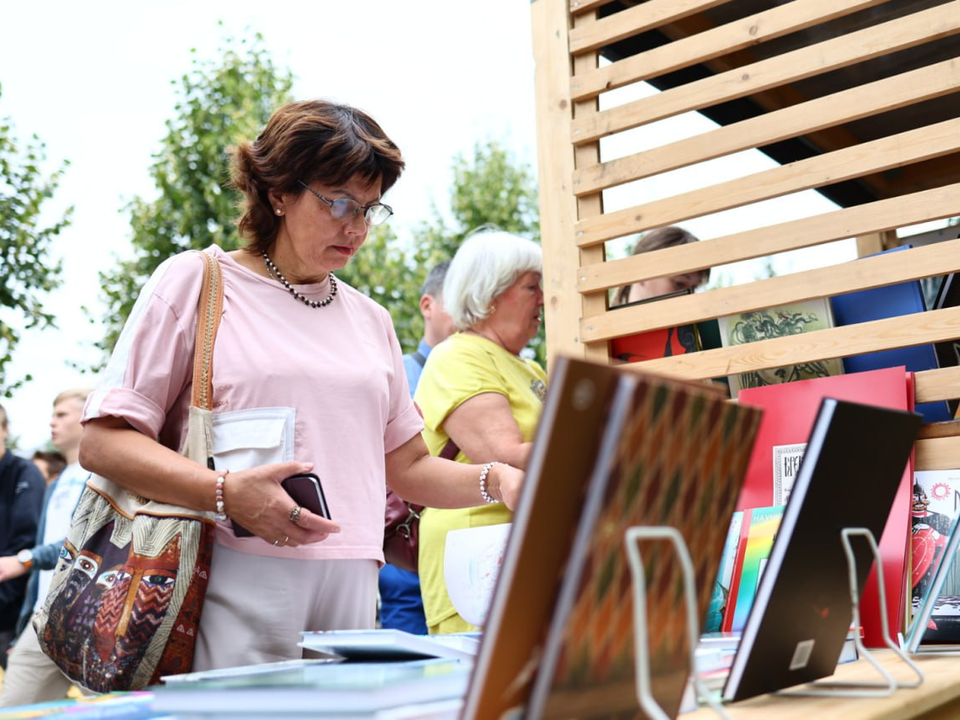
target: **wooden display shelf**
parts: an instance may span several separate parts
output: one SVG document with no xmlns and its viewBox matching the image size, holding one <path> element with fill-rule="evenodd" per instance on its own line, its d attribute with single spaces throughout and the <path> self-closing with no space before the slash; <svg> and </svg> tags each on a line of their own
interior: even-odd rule
<svg viewBox="0 0 960 720">
<path fill-rule="evenodd" d="M 819 720 L 903 720 L 907 719 L 946 720 L 960 717 L 960 656 L 926 656 L 913 658 L 926 677 L 921 687 L 899 689 L 892 696 L 877 698 L 826 697 L 809 697 L 765 695 L 725 706 L 732 720 L 808 720 L 813 717 Z M 864 660 L 839 665 L 837 672 L 831 679 L 838 681 L 873 681 L 879 679 L 876 671 Z M 895 679 L 907 682 L 915 677 L 911 670 L 889 650 L 877 650 L 873 653 Z M 696 711 L 679 715 L 680 720 L 712 720 L 718 717 L 710 708 L 702 708 Z"/>
</svg>

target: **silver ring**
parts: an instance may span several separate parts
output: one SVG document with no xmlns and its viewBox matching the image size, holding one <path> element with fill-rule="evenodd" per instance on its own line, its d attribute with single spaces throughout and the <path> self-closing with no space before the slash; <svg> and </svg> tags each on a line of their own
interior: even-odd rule
<svg viewBox="0 0 960 720">
<path fill-rule="evenodd" d="M 301 506 L 296 506 L 289 512 L 289 518 L 292 523 L 297 524 L 300 518 L 301 514 Z"/>
<path fill-rule="evenodd" d="M 273 543 L 274 546 L 278 546 L 280 545 L 280 541 L 279 540 L 275 540 Z"/>
<path fill-rule="evenodd" d="M 289 536 L 285 536 L 282 546 L 286 546 L 289 540 Z"/>
</svg>

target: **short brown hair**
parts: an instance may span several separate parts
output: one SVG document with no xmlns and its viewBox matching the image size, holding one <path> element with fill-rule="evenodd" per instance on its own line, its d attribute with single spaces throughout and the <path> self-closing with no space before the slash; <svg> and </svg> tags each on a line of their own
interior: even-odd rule
<svg viewBox="0 0 960 720">
<path fill-rule="evenodd" d="M 677 246 L 700 241 L 697 237 L 688 231 L 676 226 L 665 226 L 647 232 L 638 240 L 631 251 L 631 255 L 657 250 L 669 247 Z M 629 298 L 631 284 L 616 289 L 613 306 L 625 304 Z M 710 273 L 710 267 L 699 271 L 700 277 L 699 286 L 709 281 Z"/>
<path fill-rule="evenodd" d="M 320 182 L 327 185 L 343 185 L 356 175 L 372 183 L 379 180 L 381 195 L 394 185 L 405 165 L 399 149 L 370 116 L 356 108 L 323 100 L 293 102 L 275 111 L 256 141 L 239 143 L 232 151 L 231 183 L 243 196 L 238 227 L 241 236 L 248 240 L 247 248 L 258 253 L 267 250 L 277 236 L 281 220 L 275 214 L 269 200 L 270 190 L 298 195 L 304 191 L 300 183 Z"/>
</svg>

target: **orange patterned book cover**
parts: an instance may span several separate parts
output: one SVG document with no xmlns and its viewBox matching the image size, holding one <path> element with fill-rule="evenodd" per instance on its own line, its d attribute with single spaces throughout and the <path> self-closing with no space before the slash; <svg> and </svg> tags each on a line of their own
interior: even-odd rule
<svg viewBox="0 0 960 720">
<path fill-rule="evenodd" d="M 632 581 L 624 543 L 625 529 L 634 526 L 673 526 L 682 533 L 693 561 L 700 624 L 705 617 L 731 516 L 759 426 L 760 411 L 735 405 L 693 386 L 632 373 L 621 377 L 606 428 L 527 711 L 529 717 L 634 717 L 640 714 L 635 685 L 636 678 Z M 652 695 L 670 717 L 675 717 L 690 672 L 689 649 L 681 567 L 670 545 L 656 541 L 641 546 L 647 585 L 647 621 Z"/>
</svg>

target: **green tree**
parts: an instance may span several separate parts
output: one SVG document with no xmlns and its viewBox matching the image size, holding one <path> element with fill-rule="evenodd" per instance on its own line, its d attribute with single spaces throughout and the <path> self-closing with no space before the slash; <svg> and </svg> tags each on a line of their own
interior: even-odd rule
<svg viewBox="0 0 960 720">
<path fill-rule="evenodd" d="M 418 305 L 420 288 L 427 272 L 436 263 L 453 256 L 467 234 L 483 226 L 491 226 L 539 241 L 539 215 L 537 186 L 531 169 L 517 161 L 501 143 L 492 140 L 474 145 L 472 157 L 458 155 L 453 159 L 449 214 L 445 216 L 434 204 L 431 219 L 415 226 L 413 248 L 399 242 L 387 223 L 374 229 L 363 249 L 338 275 L 386 307 L 392 316 L 404 352 L 415 350 L 424 328 Z M 544 361 L 545 347 L 542 334 L 530 344 L 540 361 Z"/>
<path fill-rule="evenodd" d="M 201 60 L 193 49 L 192 69 L 180 78 L 174 117 L 166 123 L 167 133 L 149 171 L 160 194 L 154 199 L 135 197 L 126 207 L 131 219 L 133 259 L 119 260 L 116 269 L 99 273 L 108 310 L 104 318 L 106 334 L 98 346 L 107 353 L 112 349 L 142 285 L 163 260 L 186 249 L 206 247 L 215 242 L 228 251 L 240 245 L 234 222 L 239 195 L 227 185 L 229 174 L 228 148 L 240 140 L 255 137 L 277 107 L 291 101 L 292 73 L 278 68 L 264 48 L 263 37 L 257 33 L 252 40 L 227 38 L 217 60 Z"/>
<path fill-rule="evenodd" d="M 21 149 L 9 119 L 1 119 L 0 124 L 0 314 L 0 391 L 7 397 L 32 376 L 10 380 L 7 376 L 6 368 L 21 338 L 21 329 L 55 326 L 55 317 L 45 310 L 42 302 L 43 296 L 63 282 L 61 260 L 52 256 L 52 242 L 69 224 L 73 208 L 68 208 L 60 218 L 49 221 L 41 218 L 44 203 L 52 197 L 67 166 L 66 161 L 47 178 L 41 167 L 46 160 L 45 145 L 34 135 Z"/>
</svg>

